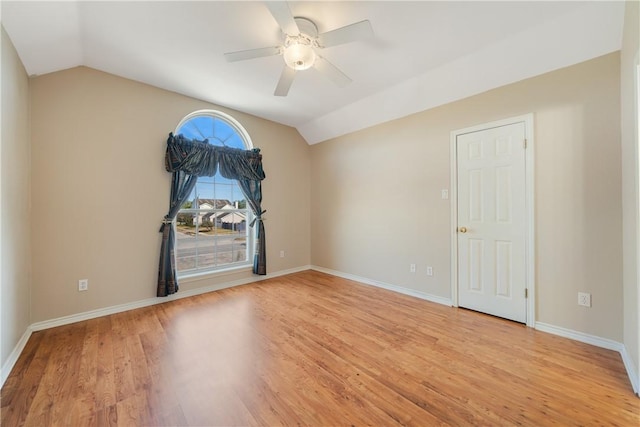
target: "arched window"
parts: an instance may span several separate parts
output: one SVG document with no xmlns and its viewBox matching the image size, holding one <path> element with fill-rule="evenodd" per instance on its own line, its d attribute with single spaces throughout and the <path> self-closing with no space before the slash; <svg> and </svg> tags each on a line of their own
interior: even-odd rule
<svg viewBox="0 0 640 427">
<path fill-rule="evenodd" d="M 253 255 L 254 234 L 249 231 L 253 215 L 237 182 L 223 177 L 218 173 L 212 177 L 199 177 L 195 186 L 187 201 L 182 206 L 175 221 L 176 233 L 176 269 L 179 277 L 249 265 L 253 264 Z M 253 148 L 251 140 L 245 129 L 232 117 L 219 111 L 203 110 L 189 114 L 177 126 L 175 134 L 181 134 L 189 139 L 206 140 L 210 144 L 247 150 Z"/>
</svg>

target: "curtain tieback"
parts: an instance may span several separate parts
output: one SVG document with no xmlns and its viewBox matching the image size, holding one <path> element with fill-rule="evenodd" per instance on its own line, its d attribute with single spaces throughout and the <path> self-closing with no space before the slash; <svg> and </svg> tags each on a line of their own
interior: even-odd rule
<svg viewBox="0 0 640 427">
<path fill-rule="evenodd" d="M 258 221 L 263 221 L 262 215 L 268 211 L 264 210 L 254 218 L 250 224 L 250 227 L 253 227 L 257 220 Z"/>
<path fill-rule="evenodd" d="M 165 216 L 162 221 L 162 224 L 160 228 L 159 232 L 163 232 L 166 225 L 169 225 L 173 223 L 173 219 L 168 218 L 170 217 Z"/>
</svg>

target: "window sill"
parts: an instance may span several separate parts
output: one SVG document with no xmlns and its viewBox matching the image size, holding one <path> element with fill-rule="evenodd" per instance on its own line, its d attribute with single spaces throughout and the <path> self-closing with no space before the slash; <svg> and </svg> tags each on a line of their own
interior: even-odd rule
<svg viewBox="0 0 640 427">
<path fill-rule="evenodd" d="M 187 283 L 202 280 L 208 278 L 221 277 L 234 274 L 241 272 L 248 271 L 252 271 L 253 265 L 251 264 L 244 264 L 242 265 L 236 266 L 218 270 L 189 273 L 184 274 L 177 277 L 180 283 Z"/>
</svg>

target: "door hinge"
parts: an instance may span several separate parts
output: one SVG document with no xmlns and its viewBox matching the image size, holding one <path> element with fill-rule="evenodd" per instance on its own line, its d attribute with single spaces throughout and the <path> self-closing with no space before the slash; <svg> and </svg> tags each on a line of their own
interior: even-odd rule
<svg viewBox="0 0 640 427">
<path fill-rule="evenodd" d="M 528 288 L 525 288 L 525 299 L 529 298 L 528 297 Z"/>
<path fill-rule="evenodd" d="M 527 147 L 527 139 L 524 139 L 523 144 L 523 148 L 526 149 Z"/>
</svg>

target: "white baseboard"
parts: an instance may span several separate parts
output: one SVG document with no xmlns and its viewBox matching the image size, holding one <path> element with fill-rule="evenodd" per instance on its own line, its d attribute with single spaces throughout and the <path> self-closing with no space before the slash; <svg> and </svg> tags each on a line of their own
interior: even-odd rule
<svg viewBox="0 0 640 427">
<path fill-rule="evenodd" d="M 16 345 L 6 361 L 3 365 L 1 371 L 0 383 L 0 387 L 2 387 L 12 370 L 25 347 L 32 333 L 32 330 L 29 326 Z"/>
<path fill-rule="evenodd" d="M 633 363 L 623 343 L 573 330 L 540 322 L 536 322 L 535 329 L 588 344 L 607 349 L 619 352 L 626 370 L 634 392 L 637 394 L 639 393 L 639 378 Z"/>
<path fill-rule="evenodd" d="M 632 360 L 627 351 L 626 346 L 622 346 L 624 347 L 620 353 L 625 367 L 634 391 L 638 395 L 640 396 L 640 378 L 639 374 L 636 369 Z"/>
<path fill-rule="evenodd" d="M 313 265 L 310 268 L 317 271 L 343 278 L 359 282 L 363 284 L 369 285 L 385 289 L 407 295 L 415 297 L 432 302 L 448 306 L 452 306 L 452 302 L 450 298 L 446 298 L 394 285 L 354 275 Z"/>
<path fill-rule="evenodd" d="M 536 322 L 535 329 L 581 342 L 593 345 L 599 347 L 620 352 L 621 352 L 624 347 L 622 343 L 608 339 L 561 327 L 540 322 Z"/>
<path fill-rule="evenodd" d="M 103 308 L 34 323 L 29 326 L 2 367 L 0 382 L 0 387 L 4 384 L 14 366 L 23 350 L 32 332 L 56 327 L 118 313 L 162 303 L 210 292 L 241 285 L 247 284 L 302 271 L 309 270 L 310 266 L 306 265 L 304 266 L 280 271 L 263 276 L 253 276 L 242 279 L 203 287 L 186 291 L 179 291 L 178 293 L 165 297 L 155 297 L 123 304 Z"/>
</svg>

